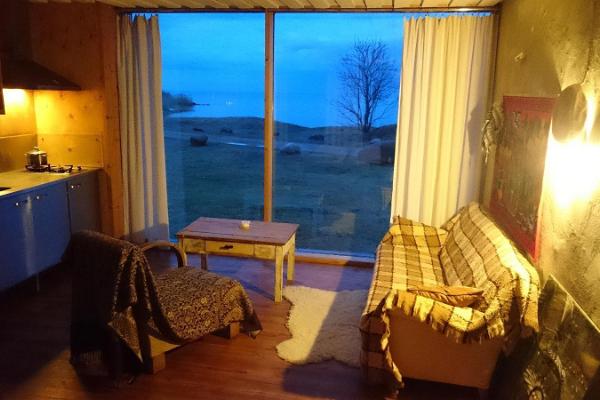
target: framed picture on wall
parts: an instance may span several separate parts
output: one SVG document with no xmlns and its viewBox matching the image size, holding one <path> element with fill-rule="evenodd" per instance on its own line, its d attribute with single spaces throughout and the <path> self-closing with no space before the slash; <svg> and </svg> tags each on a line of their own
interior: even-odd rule
<svg viewBox="0 0 600 400">
<path fill-rule="evenodd" d="M 503 100 L 504 118 L 504 127 L 499 136 L 496 153 L 490 209 L 496 220 L 520 248 L 536 261 L 538 254 L 538 213 L 541 196 L 547 145 L 551 119 L 555 98 L 550 98 L 505 96 Z"/>
</svg>

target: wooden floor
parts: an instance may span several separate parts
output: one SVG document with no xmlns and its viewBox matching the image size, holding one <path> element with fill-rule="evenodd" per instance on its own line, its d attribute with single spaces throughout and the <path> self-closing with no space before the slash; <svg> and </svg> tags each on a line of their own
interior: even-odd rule
<svg viewBox="0 0 600 400">
<path fill-rule="evenodd" d="M 132 384 L 114 388 L 106 378 L 82 379 L 75 374 L 68 360 L 70 297 L 70 281 L 68 271 L 56 268 L 44 274 L 41 280 L 41 291 L 35 294 L 33 282 L 26 282 L 18 287 L 0 295 L 0 399 L 237 399 L 247 398 L 266 399 L 377 399 L 383 397 L 382 393 L 364 385 L 358 369 L 348 367 L 334 361 L 302 366 L 294 366 L 278 358 L 274 346 L 290 337 L 285 323 L 289 307 L 287 302 L 276 304 L 272 303 L 273 279 L 273 266 L 269 263 L 250 260 L 210 257 L 209 264 L 211 270 L 240 279 L 254 302 L 264 330 L 256 339 L 241 335 L 232 340 L 209 336 L 167 354 L 167 369 L 155 375 L 141 375 Z M 331 290 L 366 289 L 370 284 L 371 270 L 347 267 L 334 267 L 298 264 L 296 284 Z M 400 399 L 468 399 L 478 398 L 475 390 L 454 386 L 407 380 L 406 388 L 400 394 Z M 153 268 L 159 273 L 169 262 L 167 255 L 152 256 Z M 192 257 L 192 264 L 200 261 Z"/>
</svg>

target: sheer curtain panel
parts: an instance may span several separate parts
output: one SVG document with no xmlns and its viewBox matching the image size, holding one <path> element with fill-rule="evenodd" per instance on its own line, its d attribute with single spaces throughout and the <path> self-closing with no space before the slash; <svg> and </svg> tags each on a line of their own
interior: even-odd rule
<svg viewBox="0 0 600 400">
<path fill-rule="evenodd" d="M 162 105 L 161 48 L 158 20 L 156 16 L 150 17 L 122 15 L 119 21 L 118 74 L 120 118 L 125 235 L 135 242 L 164 239 L 168 239 L 169 235 Z"/>
<path fill-rule="evenodd" d="M 405 24 L 403 62 L 392 202 L 392 215 L 397 215 L 434 225 L 440 225 L 456 212 L 459 207 L 477 198 L 480 163 L 480 129 L 484 118 L 489 81 L 493 30 L 493 16 L 451 16 L 440 18 L 427 17 L 408 20 Z"/>
</svg>

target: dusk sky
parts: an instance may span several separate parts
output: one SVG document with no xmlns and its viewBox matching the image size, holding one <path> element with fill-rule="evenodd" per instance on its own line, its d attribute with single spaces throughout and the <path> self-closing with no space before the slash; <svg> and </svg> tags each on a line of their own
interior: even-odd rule
<svg viewBox="0 0 600 400">
<path fill-rule="evenodd" d="M 200 116 L 263 116 L 264 76 L 264 13 L 204 13 L 192 14 L 166 13 L 159 16 L 161 33 L 163 64 L 163 87 L 167 92 L 188 94 L 197 102 L 211 105 L 198 107 L 188 114 Z M 410 14 L 390 13 L 278 13 L 275 18 L 275 120 L 310 126 L 320 126 L 344 124 L 335 105 L 339 91 L 338 71 L 341 57 L 350 50 L 355 40 L 380 40 L 387 44 L 390 59 L 396 67 L 393 85 L 398 86 L 402 51 L 403 21 Z M 381 124 L 395 123 L 396 119 L 396 108 L 392 107 Z M 391 101 L 397 102 L 396 94 Z"/>
</svg>

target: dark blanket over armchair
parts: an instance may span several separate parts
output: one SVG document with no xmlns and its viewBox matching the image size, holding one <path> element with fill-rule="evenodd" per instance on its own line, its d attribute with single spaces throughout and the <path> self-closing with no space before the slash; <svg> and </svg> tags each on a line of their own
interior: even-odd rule
<svg viewBox="0 0 600 400">
<path fill-rule="evenodd" d="M 262 329 L 251 302 L 240 283 L 232 279 L 191 267 L 181 267 L 154 277 L 142 249 L 136 245 L 95 232 L 86 231 L 74 234 L 65 259 L 71 266 L 73 275 L 71 338 L 71 359 L 74 365 L 88 364 L 103 359 L 106 352 L 107 334 L 118 337 L 143 363 L 151 355 L 149 335 L 174 344 L 183 344 L 224 328 L 235 322 L 240 322 L 243 330 L 254 336 Z"/>
</svg>

